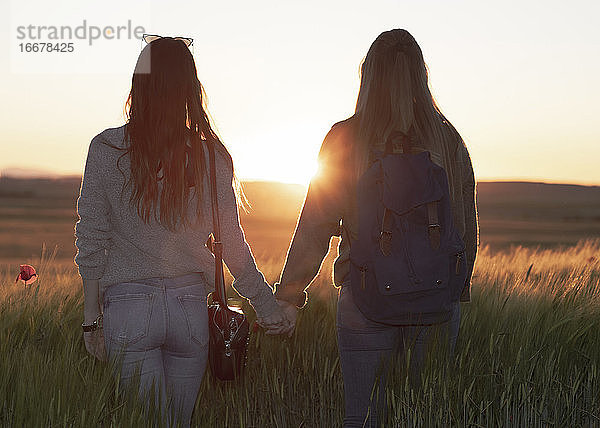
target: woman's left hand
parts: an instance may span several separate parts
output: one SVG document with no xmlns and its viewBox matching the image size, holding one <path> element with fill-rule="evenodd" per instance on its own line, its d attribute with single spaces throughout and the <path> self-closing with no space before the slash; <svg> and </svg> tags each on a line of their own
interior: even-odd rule
<svg viewBox="0 0 600 428">
<path fill-rule="evenodd" d="M 83 279 L 84 301 L 84 323 L 87 325 L 100 318 L 102 312 L 103 292 L 100 288 L 98 280 L 87 280 Z M 103 331 L 101 327 L 97 330 L 89 332 L 84 332 L 83 336 L 86 349 L 90 354 L 101 361 L 107 361 Z"/>
<path fill-rule="evenodd" d="M 90 354 L 96 358 L 101 361 L 106 361 L 107 357 L 106 356 L 105 342 L 104 340 L 103 329 L 99 329 L 97 330 L 83 333 L 83 336 L 86 349 Z"/>
<path fill-rule="evenodd" d="M 287 333 L 290 327 L 289 322 L 279 305 L 276 305 L 276 309 L 273 313 L 266 317 L 262 317 L 257 314 L 257 322 L 260 326 L 266 330 L 266 334 L 275 335 Z"/>
<path fill-rule="evenodd" d="M 289 338 L 294 334 L 296 324 L 298 309 L 295 305 L 290 303 L 286 301 L 277 299 L 276 301 L 287 319 L 289 327 L 285 333 Z"/>
</svg>

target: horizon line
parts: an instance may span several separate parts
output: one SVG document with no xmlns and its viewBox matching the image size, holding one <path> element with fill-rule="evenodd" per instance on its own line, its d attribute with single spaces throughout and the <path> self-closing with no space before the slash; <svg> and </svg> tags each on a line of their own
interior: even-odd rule
<svg viewBox="0 0 600 428">
<path fill-rule="evenodd" d="M 589 187 L 600 187 L 600 182 L 593 183 L 577 181 L 562 181 L 554 179 L 542 178 L 510 177 L 483 177 L 475 181 L 478 183 L 517 183 L 542 184 L 571 185 Z M 82 174 L 72 173 L 62 173 L 47 171 L 39 171 L 31 170 L 29 175 L 27 170 L 18 168 L 19 172 L 15 174 L 10 171 L 12 168 L 8 168 L 9 171 L 4 170 L 0 170 L 0 179 L 5 178 L 28 180 L 76 179 L 81 179 Z M 271 179 L 252 177 L 247 178 L 240 178 L 241 183 L 272 183 L 288 185 L 296 185 L 308 187 L 308 183 L 282 181 Z"/>
</svg>

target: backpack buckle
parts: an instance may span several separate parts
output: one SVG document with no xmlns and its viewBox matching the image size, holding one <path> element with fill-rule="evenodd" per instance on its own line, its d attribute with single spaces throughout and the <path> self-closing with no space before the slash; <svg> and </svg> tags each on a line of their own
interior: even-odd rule
<svg viewBox="0 0 600 428">
<path fill-rule="evenodd" d="M 428 225 L 428 232 L 430 240 L 431 245 L 434 250 L 438 250 L 440 246 L 441 240 L 441 227 L 439 223 L 433 223 Z"/>
</svg>

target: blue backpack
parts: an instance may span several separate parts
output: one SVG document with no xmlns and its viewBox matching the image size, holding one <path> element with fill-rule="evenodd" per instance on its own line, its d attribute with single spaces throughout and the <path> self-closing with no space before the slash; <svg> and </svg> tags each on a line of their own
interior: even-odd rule
<svg viewBox="0 0 600 428">
<path fill-rule="evenodd" d="M 402 133 L 396 133 L 388 139 L 384 153 L 377 154 L 374 161 L 357 182 L 358 234 L 357 239 L 350 242 L 350 273 L 352 292 L 355 303 L 364 316 L 373 321 L 394 325 L 428 325 L 449 321 L 453 304 L 458 301 L 466 280 L 465 246 L 454 225 L 447 175 L 444 169 L 432 162 L 428 151 L 411 154 L 411 138 Z M 392 153 L 392 140 L 401 138 L 403 153 Z"/>
</svg>

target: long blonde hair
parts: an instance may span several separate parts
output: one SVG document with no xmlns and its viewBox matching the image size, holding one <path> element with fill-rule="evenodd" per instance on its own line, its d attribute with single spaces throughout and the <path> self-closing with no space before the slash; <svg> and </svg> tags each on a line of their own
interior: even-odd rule
<svg viewBox="0 0 600 428">
<path fill-rule="evenodd" d="M 428 71 L 420 47 L 408 31 L 401 29 L 395 29 L 380 34 L 372 44 L 361 66 L 361 83 L 354 117 L 358 125 L 358 132 L 355 150 L 358 171 L 364 170 L 368 160 L 369 148 L 378 143 L 384 143 L 392 133 L 399 131 L 412 137 L 413 144 L 440 155 L 448 176 L 451 193 L 454 186 L 454 168 L 455 152 L 459 144 L 465 144 L 457 131 L 442 113 L 437 105 L 428 85 Z"/>
</svg>

